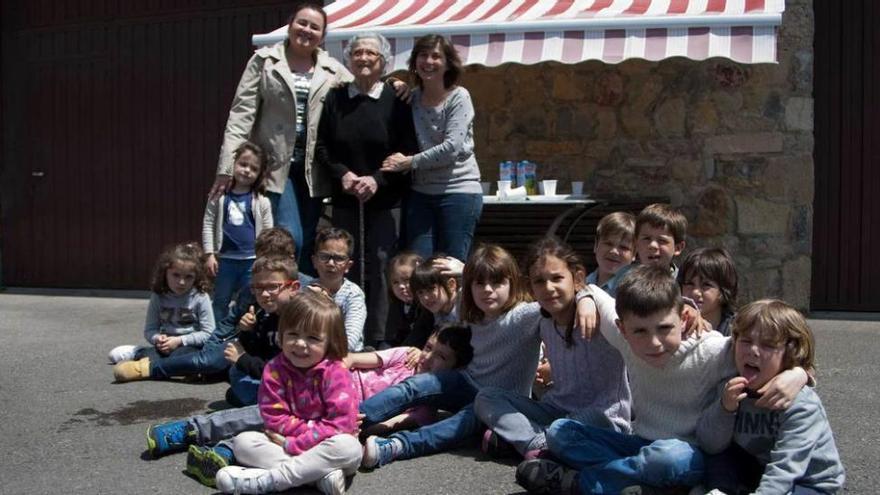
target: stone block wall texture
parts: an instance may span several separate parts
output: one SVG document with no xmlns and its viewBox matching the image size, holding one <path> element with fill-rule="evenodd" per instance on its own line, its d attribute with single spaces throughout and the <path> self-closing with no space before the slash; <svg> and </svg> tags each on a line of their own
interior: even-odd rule
<svg viewBox="0 0 880 495">
<path fill-rule="evenodd" d="M 539 176 L 560 179 L 559 192 L 569 192 L 569 180 L 585 180 L 585 191 L 593 196 L 668 196 L 673 206 L 680 208 L 689 219 L 688 249 L 703 246 L 724 246 L 734 255 L 740 275 L 740 304 L 764 297 L 780 297 L 802 309 L 809 308 L 813 187 L 813 112 L 812 79 L 813 10 L 810 0 L 789 0 L 778 39 L 778 64 L 744 65 L 724 59 L 697 61 L 679 58 L 655 62 L 631 59 L 615 66 L 590 60 L 576 65 L 550 63 L 467 68 L 461 83 L 471 91 L 476 107 L 476 152 L 484 180 L 498 180 L 498 161 L 528 159 L 539 163 Z"/>
</svg>

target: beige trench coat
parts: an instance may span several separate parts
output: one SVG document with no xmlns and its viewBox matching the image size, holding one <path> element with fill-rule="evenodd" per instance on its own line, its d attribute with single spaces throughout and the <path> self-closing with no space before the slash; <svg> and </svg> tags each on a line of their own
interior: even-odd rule
<svg viewBox="0 0 880 495">
<path fill-rule="evenodd" d="M 296 138 L 296 104 L 293 78 L 285 56 L 285 41 L 274 45 L 257 49 L 247 65 L 235 93 L 224 134 L 217 171 L 217 175 L 232 175 L 233 151 L 243 142 L 249 139 L 263 148 L 267 153 L 269 171 L 266 184 L 267 191 L 281 193 L 289 173 L 290 162 Z M 331 88 L 354 79 L 347 69 L 323 50 L 318 49 L 309 95 L 305 172 L 305 177 L 312 197 L 322 197 L 331 195 L 331 177 L 328 171 L 312 165 L 319 121 L 326 95 Z"/>
</svg>

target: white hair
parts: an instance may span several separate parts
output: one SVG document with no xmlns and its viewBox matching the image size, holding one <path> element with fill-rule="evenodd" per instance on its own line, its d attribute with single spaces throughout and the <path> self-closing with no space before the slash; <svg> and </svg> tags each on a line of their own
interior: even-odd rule
<svg viewBox="0 0 880 495">
<path fill-rule="evenodd" d="M 388 66 L 391 65 L 392 57 L 390 42 L 381 34 L 377 32 L 367 32 L 354 35 L 349 40 L 343 51 L 343 57 L 347 62 L 351 62 L 352 51 L 355 46 L 361 42 L 369 40 L 374 41 L 378 47 L 380 56 L 382 59 L 382 72 L 384 73 Z"/>
</svg>

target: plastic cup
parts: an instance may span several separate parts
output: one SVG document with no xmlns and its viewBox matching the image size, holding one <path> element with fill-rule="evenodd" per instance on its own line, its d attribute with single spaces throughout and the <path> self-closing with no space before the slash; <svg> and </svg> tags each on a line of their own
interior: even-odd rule
<svg viewBox="0 0 880 495">
<path fill-rule="evenodd" d="M 488 195 L 490 194 L 491 186 L 491 182 L 485 181 L 480 183 L 482 188 L 482 191 L 483 195 Z"/>
<path fill-rule="evenodd" d="M 582 181 L 572 181 L 571 185 L 572 187 L 572 195 L 576 196 L 580 196 L 583 195 L 583 188 L 584 182 Z"/>
<path fill-rule="evenodd" d="M 543 194 L 547 196 L 556 196 L 557 180 L 542 180 L 541 185 L 542 183 Z"/>
<path fill-rule="evenodd" d="M 510 190 L 512 181 L 508 180 L 497 180 L 498 195 L 502 198 L 506 198 L 508 193 Z"/>
</svg>

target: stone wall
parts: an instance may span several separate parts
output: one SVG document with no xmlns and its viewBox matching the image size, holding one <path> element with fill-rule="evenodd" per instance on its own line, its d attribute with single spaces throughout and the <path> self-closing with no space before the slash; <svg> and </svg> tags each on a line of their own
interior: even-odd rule
<svg viewBox="0 0 880 495">
<path fill-rule="evenodd" d="M 778 42 L 779 64 L 742 65 L 720 58 L 700 62 L 679 58 L 656 63 L 633 59 L 614 66 L 592 61 L 574 65 L 547 63 L 531 66 L 469 67 L 462 82 L 472 93 L 476 108 L 477 155 L 485 180 L 496 180 L 498 161 L 528 159 L 540 164 L 539 175 L 561 179 L 560 192 L 568 192 L 568 180 L 586 180 L 585 189 L 591 195 L 664 196 L 685 213 L 690 223 L 687 248 L 721 245 L 733 252 L 740 274 L 740 303 L 767 296 L 782 297 L 801 308 L 809 308 L 813 185 L 813 119 L 812 74 L 813 12 L 810 0 L 789 0 Z"/>
</svg>

